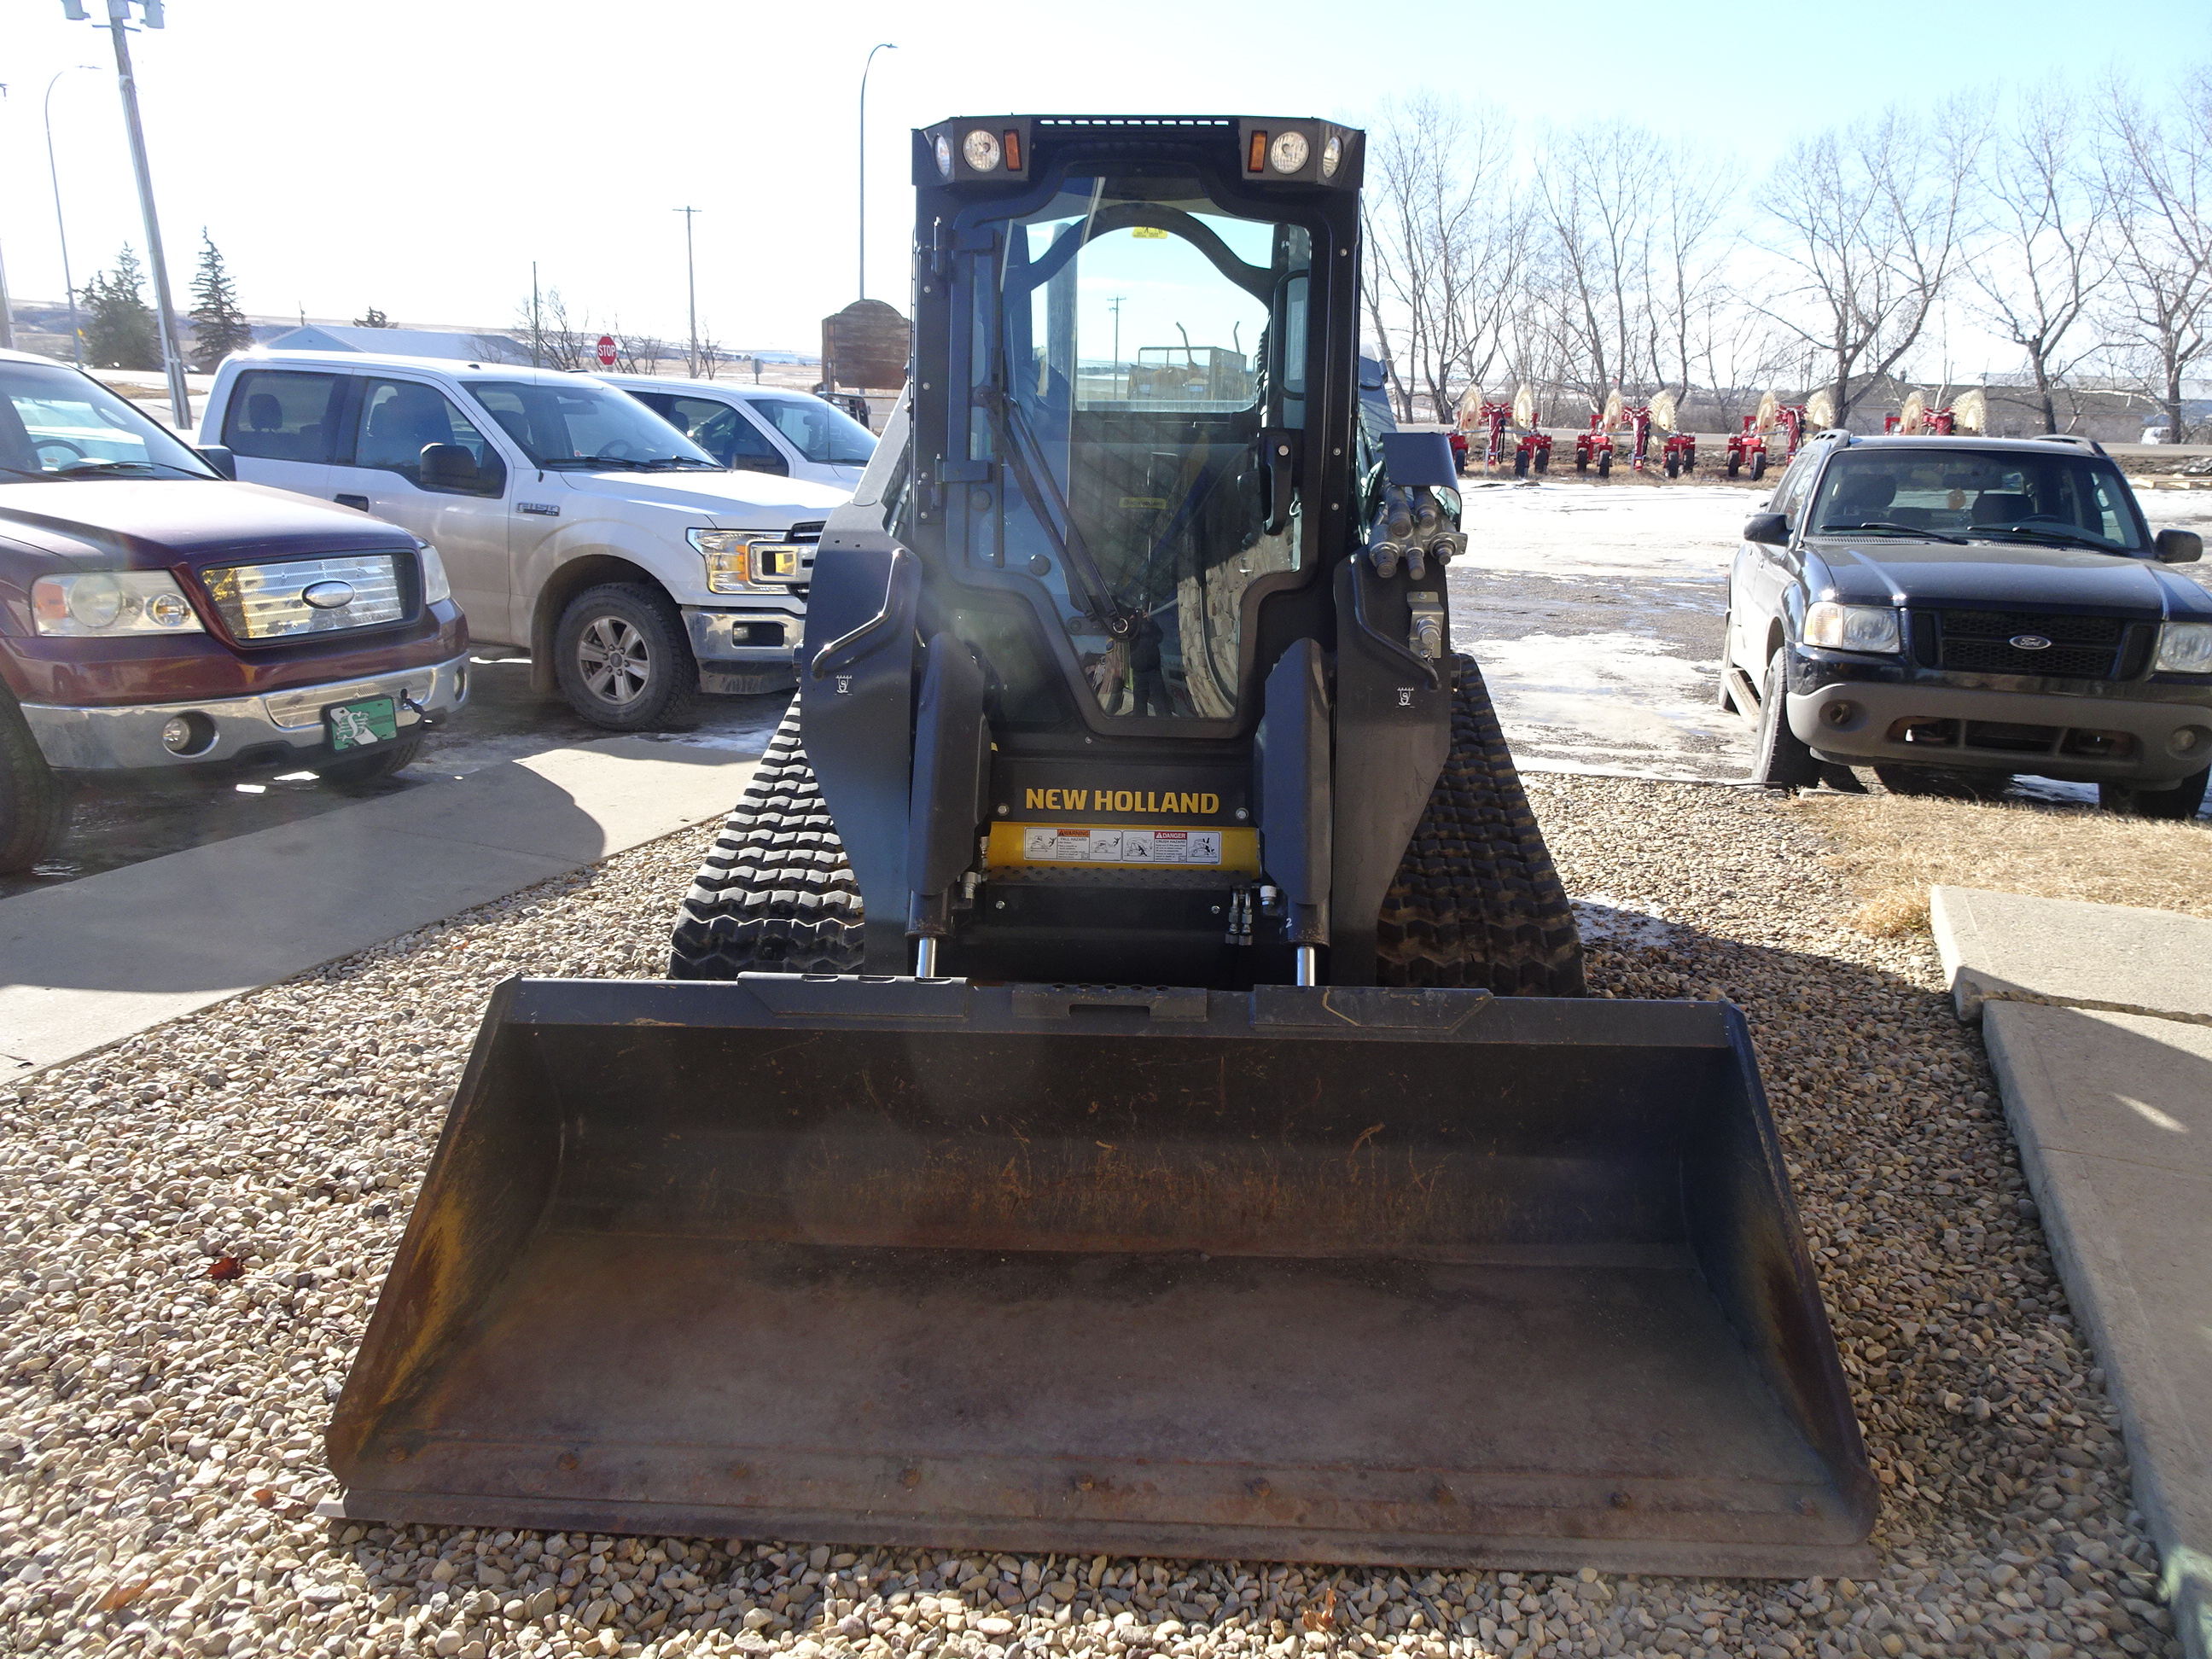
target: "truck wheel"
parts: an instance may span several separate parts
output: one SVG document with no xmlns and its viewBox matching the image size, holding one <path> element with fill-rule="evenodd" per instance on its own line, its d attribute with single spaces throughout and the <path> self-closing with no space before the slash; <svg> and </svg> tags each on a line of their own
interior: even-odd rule
<svg viewBox="0 0 2212 1659">
<path fill-rule="evenodd" d="M 25 720 L 12 700 L 0 693 L 0 872 L 20 872 L 52 854 L 67 833 L 70 792 L 46 763 Z"/>
<path fill-rule="evenodd" d="M 1382 985 L 1477 987 L 1501 994 L 1577 996 L 1585 994 L 1581 944 L 1571 908 L 1521 785 L 1515 765 L 1474 659 L 1457 657 L 1450 753 L 1378 916 L 1376 979 Z"/>
<path fill-rule="evenodd" d="M 388 778 L 412 763 L 418 757 L 425 735 L 419 730 L 404 735 L 396 741 L 361 756 L 336 758 L 316 765 L 317 776 L 325 783 L 342 787 L 356 787 Z"/>
<path fill-rule="evenodd" d="M 856 973 L 861 969 L 863 948 L 861 894 L 800 743 L 799 701 L 795 696 L 739 804 L 727 817 L 680 908 L 672 941 L 667 976 L 674 979 L 728 980 L 744 971 Z"/>
<path fill-rule="evenodd" d="M 2203 803 L 2209 783 L 2212 779 L 2212 768 L 2188 776 L 2167 788 L 2159 789 L 2124 783 L 2100 783 L 2100 803 L 2104 810 L 2118 814 L 2158 819 L 2185 820 L 2196 817 Z"/>
<path fill-rule="evenodd" d="M 595 725 L 617 732 L 652 729 L 679 722 L 687 712 L 697 685 L 697 668 L 676 607 L 658 590 L 635 584 L 608 584 L 587 589 L 569 602 L 555 632 L 556 673 L 562 690 L 578 713 Z"/>
<path fill-rule="evenodd" d="M 1786 695 L 1784 676 L 1784 653 L 1778 651 L 1770 659 L 1762 684 L 1759 726 L 1752 781 L 1776 788 L 1812 787 L 1820 781 L 1820 767 L 1808 745 L 1792 732 L 1786 717 Z"/>
</svg>

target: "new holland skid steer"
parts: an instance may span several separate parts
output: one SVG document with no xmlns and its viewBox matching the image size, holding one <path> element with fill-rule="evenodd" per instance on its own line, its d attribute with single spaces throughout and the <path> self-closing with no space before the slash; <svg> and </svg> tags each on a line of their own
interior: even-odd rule
<svg viewBox="0 0 2212 1659">
<path fill-rule="evenodd" d="M 1741 1016 L 1727 1005 L 1585 999 L 1574 923 L 1472 660 L 1454 654 L 1448 563 L 1465 546 L 1443 436 L 1389 432 L 1359 394 L 1361 132 L 1314 119 L 1008 117 L 948 122 L 915 134 L 915 356 L 909 391 L 857 494 L 813 549 L 763 543 L 724 556 L 724 580 L 810 588 L 799 695 L 678 919 L 671 982 L 515 981 L 497 992 L 327 1440 L 345 1514 L 387 1519 L 1067 1552 L 1795 1575 L 1863 1570 L 1875 1496 Z"/>
</svg>

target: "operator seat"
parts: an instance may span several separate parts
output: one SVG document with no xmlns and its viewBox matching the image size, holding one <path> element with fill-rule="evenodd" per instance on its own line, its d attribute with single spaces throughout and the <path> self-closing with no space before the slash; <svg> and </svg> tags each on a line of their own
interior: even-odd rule
<svg viewBox="0 0 2212 1659">
<path fill-rule="evenodd" d="M 1970 522 L 1974 527 L 2009 524 L 2034 514 L 2037 510 L 2033 495 L 2024 492 L 1984 491 L 1976 498 L 1970 514 Z"/>
</svg>

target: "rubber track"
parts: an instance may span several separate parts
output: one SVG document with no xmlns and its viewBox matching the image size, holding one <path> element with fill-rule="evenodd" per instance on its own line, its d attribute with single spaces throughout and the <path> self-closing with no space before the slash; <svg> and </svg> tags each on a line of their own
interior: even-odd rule
<svg viewBox="0 0 2212 1659">
<path fill-rule="evenodd" d="M 1385 899 L 1378 922 L 1377 981 L 1389 985 L 1480 987 L 1501 994 L 1579 995 L 1584 992 L 1581 950 L 1571 913 L 1473 659 L 1457 659 L 1451 754 Z M 796 697 L 736 809 L 730 814 L 682 905 L 672 946 L 670 978 L 729 980 L 743 970 L 858 973 L 862 959 L 862 898 L 800 743 Z"/>
<path fill-rule="evenodd" d="M 669 978 L 729 981 L 743 971 L 858 973 L 862 959 L 862 896 L 799 741 L 799 704 L 795 696 L 737 807 L 726 818 L 680 909 L 672 945 Z"/>
<path fill-rule="evenodd" d="M 1478 987 L 1501 994 L 1578 996 L 1585 994 L 1582 950 L 1571 909 L 1545 844 L 1474 660 L 1462 654 L 1456 660 L 1450 755 L 1384 900 L 1378 923 L 1377 981 L 1385 985 Z"/>
</svg>

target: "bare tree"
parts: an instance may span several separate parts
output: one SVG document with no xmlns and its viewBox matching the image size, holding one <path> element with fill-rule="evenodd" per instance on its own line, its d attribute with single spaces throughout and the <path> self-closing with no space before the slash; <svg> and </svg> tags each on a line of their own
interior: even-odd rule
<svg viewBox="0 0 2212 1659">
<path fill-rule="evenodd" d="M 535 316 L 526 301 L 518 307 L 515 333 L 529 345 L 537 365 L 568 372 L 586 372 L 597 368 L 596 344 L 600 331 L 592 323 L 588 309 L 572 316 L 558 287 L 549 287 L 543 290 Z"/>
<path fill-rule="evenodd" d="M 1527 246 L 1528 215 L 1511 188 L 1512 134 L 1506 118 L 1489 105 L 1459 105 L 1422 94 L 1376 132 L 1370 143 L 1370 182 L 1367 194 L 1368 325 L 1388 368 L 1402 415 L 1411 419 L 1415 390 L 1429 402 L 1437 420 L 1449 422 L 1468 386 L 1480 386 L 1506 352 L 1506 326 Z M 1403 373 L 1394 340 L 1404 345 Z"/>
<path fill-rule="evenodd" d="M 1686 403 L 1692 386 L 1693 342 L 1723 300 L 1725 270 L 1736 254 L 1741 238 L 1728 222 L 1729 170 L 1706 152 L 1685 143 L 1659 147 L 1652 206 L 1655 220 L 1646 313 L 1651 380 L 1661 386 L 1672 382 L 1678 402 Z"/>
<path fill-rule="evenodd" d="M 2047 432 L 2061 430 L 2054 388 L 2096 347 L 2076 332 L 2112 265 L 2109 242 L 2111 193 L 2100 188 L 2097 161 L 2081 155 L 2084 134 L 2074 101 L 2057 85 L 2015 100 L 2010 117 L 1989 145 L 1975 181 L 1989 216 L 1988 229 L 1964 268 L 1972 289 L 1970 310 L 2024 354 Z"/>
<path fill-rule="evenodd" d="M 1536 198 L 1560 292 L 1555 318 L 1575 375 L 1595 407 L 1603 404 L 1610 389 L 1638 379 L 1648 331 L 1645 317 L 1654 237 L 1648 180 L 1659 165 L 1660 146 L 1650 132 L 1618 120 L 1604 120 L 1552 133 L 1535 162 Z"/>
<path fill-rule="evenodd" d="M 1918 343 L 1955 264 L 1967 231 L 1969 186 L 1981 143 L 1982 123 L 1962 101 L 1937 109 L 1923 125 L 1893 109 L 1868 122 L 1796 142 L 1784 155 L 1762 191 L 1761 205 L 1771 234 L 1771 250 L 1793 280 L 1765 313 L 1780 328 L 1818 351 L 1825 361 L 1839 423 L 1847 423 L 1853 406 L 1868 388 L 1892 374 Z"/>
<path fill-rule="evenodd" d="M 616 373 L 642 375 L 659 374 L 660 363 L 667 352 L 667 343 L 656 337 L 628 334 L 622 327 L 617 317 L 606 331 L 616 340 Z"/>
<path fill-rule="evenodd" d="M 2170 439 L 2179 441 L 2184 434 L 2182 380 L 2209 347 L 2208 322 L 2212 322 L 2212 68 L 2201 68 L 2188 78 L 2167 112 L 2149 111 L 2130 90 L 2117 86 L 2108 92 L 2104 179 L 2112 205 L 2117 240 L 2115 332 L 2124 336 L 2146 368 L 2142 378 L 2163 407 Z"/>
</svg>

